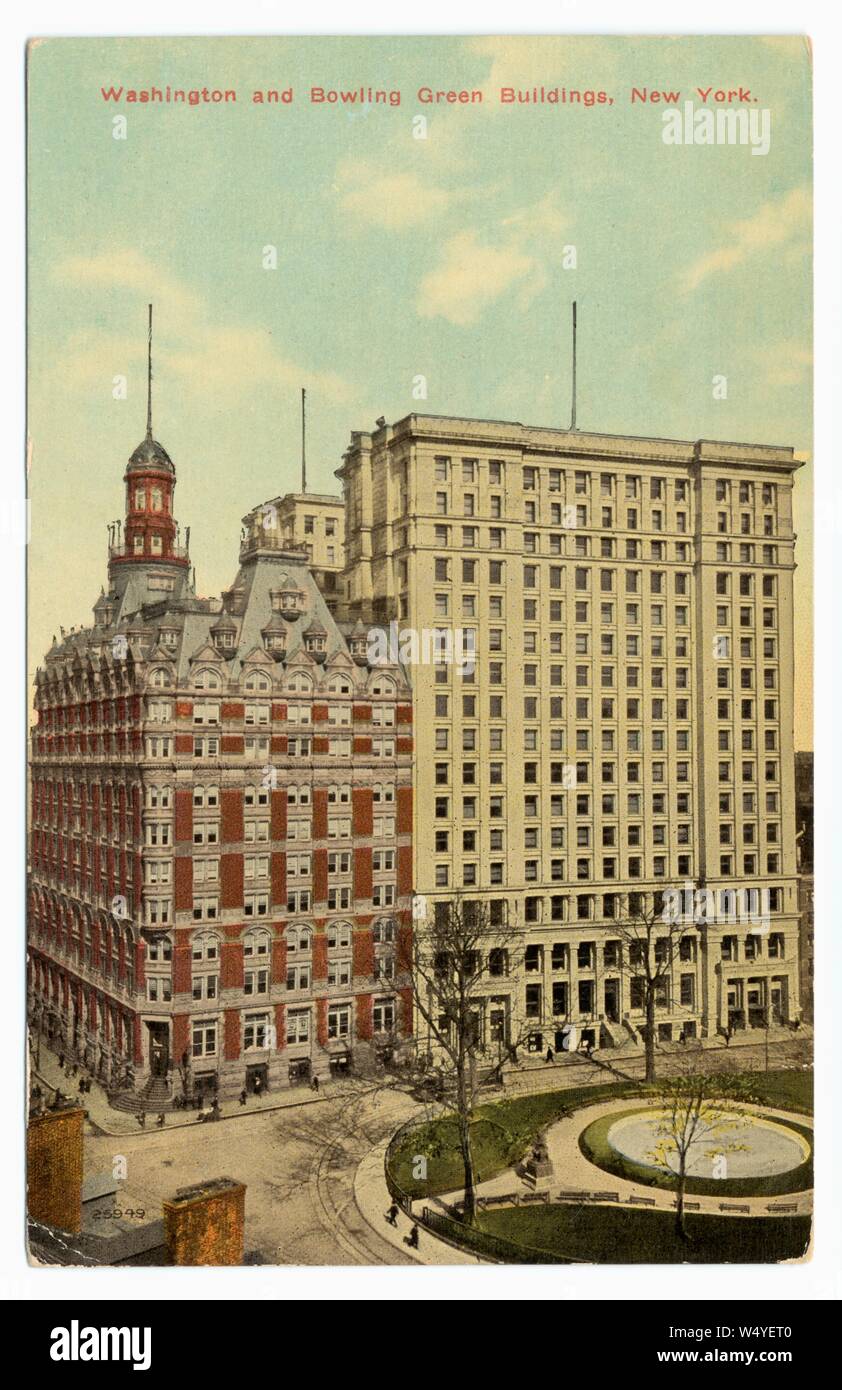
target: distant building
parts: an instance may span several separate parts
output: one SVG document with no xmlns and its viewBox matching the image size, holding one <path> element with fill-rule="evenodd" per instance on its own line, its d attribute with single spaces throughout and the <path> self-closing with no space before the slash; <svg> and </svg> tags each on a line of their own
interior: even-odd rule
<svg viewBox="0 0 842 1390">
<path fill-rule="evenodd" d="M 260 530 L 266 540 L 273 534 L 285 545 L 304 549 L 312 572 L 331 612 L 337 612 L 343 595 L 342 576 L 345 562 L 344 541 L 345 511 L 342 497 L 309 493 L 288 493 L 269 500 L 253 510 L 244 520 L 245 534 L 252 543 L 256 529 Z"/>
<path fill-rule="evenodd" d="M 795 757 L 796 838 L 798 853 L 799 877 L 799 952 L 802 1007 L 805 1020 L 812 1023 L 814 1006 L 814 888 L 813 761 L 813 752 L 796 752 Z"/>
</svg>

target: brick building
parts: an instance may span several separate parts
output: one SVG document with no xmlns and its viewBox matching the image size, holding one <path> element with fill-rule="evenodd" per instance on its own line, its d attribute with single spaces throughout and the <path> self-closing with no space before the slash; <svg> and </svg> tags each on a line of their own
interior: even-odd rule
<svg viewBox="0 0 842 1390">
<path fill-rule="evenodd" d="M 29 992 L 32 1021 L 58 1050 L 79 1059 L 114 1091 L 164 1104 L 177 1093 L 235 1095 L 243 1088 L 280 1087 L 362 1065 L 374 1050 L 393 1048 L 411 1029 L 409 974 L 412 812 L 410 691 L 399 665 L 367 666 L 365 637 L 343 630 L 328 610 L 302 546 L 246 517 L 238 574 L 220 601 L 198 598 L 173 512 L 175 466 L 152 434 L 150 405 L 147 433 L 125 470 L 126 514 L 123 537 L 112 527 L 107 585 L 94 606 L 94 623 L 55 639 L 36 677 L 37 723 L 32 733 Z"/>
</svg>

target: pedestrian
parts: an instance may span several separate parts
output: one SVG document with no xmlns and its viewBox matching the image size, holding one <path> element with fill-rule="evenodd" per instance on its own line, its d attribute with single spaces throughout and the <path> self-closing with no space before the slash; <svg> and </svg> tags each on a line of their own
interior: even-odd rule
<svg viewBox="0 0 842 1390">
<path fill-rule="evenodd" d="M 60 1052 L 58 1059 L 58 1064 L 61 1070 L 65 1069 L 64 1068 L 65 1062 L 65 1058 L 63 1052 Z"/>
<path fill-rule="evenodd" d="M 418 1250 L 419 1246 L 419 1229 L 416 1223 L 414 1224 L 408 1236 L 404 1237 L 404 1241 L 410 1248 Z"/>
<path fill-rule="evenodd" d="M 255 1076 L 253 1084 L 253 1092 L 256 1099 L 259 1099 L 261 1094 L 262 1086 L 261 1080 L 259 1076 Z"/>
<path fill-rule="evenodd" d="M 218 1099 L 214 1097 L 211 1107 L 210 1120 L 218 1120 L 221 1118 L 221 1114 Z"/>
<path fill-rule="evenodd" d="M 551 1064 L 554 1060 L 554 1055 L 552 1047 L 548 1045 L 546 1053 L 546 1062 Z"/>
<path fill-rule="evenodd" d="M 315 1093 L 319 1093 L 319 1078 L 316 1076 L 314 1076 L 311 1081 L 311 1088 Z"/>
<path fill-rule="evenodd" d="M 389 1208 L 385 1215 L 385 1219 L 391 1226 L 396 1228 L 397 1224 L 397 1217 L 399 1209 L 396 1203 L 393 1202 Z"/>
<path fill-rule="evenodd" d="M 240 1093 L 239 1098 L 239 1103 L 241 1107 L 245 1107 L 247 1100 L 247 1092 L 245 1088 L 243 1088 Z"/>
<path fill-rule="evenodd" d="M 161 1112 L 158 1116 L 157 1121 L 157 1128 L 163 1128 L 166 1122 L 165 1113 Z"/>
<path fill-rule="evenodd" d="M 145 1128 L 146 1120 L 146 1113 L 145 1109 L 141 1109 L 136 1118 L 141 1129 Z"/>
</svg>

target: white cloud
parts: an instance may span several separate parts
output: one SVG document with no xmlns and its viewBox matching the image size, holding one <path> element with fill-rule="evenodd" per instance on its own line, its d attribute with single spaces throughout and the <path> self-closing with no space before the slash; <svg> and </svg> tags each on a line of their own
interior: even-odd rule
<svg viewBox="0 0 842 1390">
<path fill-rule="evenodd" d="M 514 284 L 531 275 L 535 269 L 534 259 L 513 247 L 499 248 L 482 244 L 474 230 L 455 234 L 445 243 L 439 264 L 423 278 L 419 287 L 416 308 L 420 316 L 427 318 L 440 316 L 457 325 L 466 325 L 474 322 L 486 307 Z"/>
<path fill-rule="evenodd" d="M 793 257 L 808 251 L 811 222 L 811 203 L 809 190 L 804 186 L 792 190 L 782 198 L 764 203 L 752 217 L 734 222 L 721 244 L 695 261 L 681 276 L 684 292 L 692 292 L 710 275 L 730 272 L 757 254 L 772 251 L 779 256 Z"/>
<path fill-rule="evenodd" d="M 91 256 L 71 256 L 58 263 L 53 277 L 61 283 L 86 289 L 93 287 L 111 291 L 136 291 L 153 302 L 166 303 L 175 317 L 195 316 L 200 312 L 201 304 L 200 298 L 165 270 L 134 249 L 125 247 Z"/>
<path fill-rule="evenodd" d="M 763 345 L 753 350 L 752 357 L 763 380 L 774 388 L 803 385 L 808 378 L 812 368 L 813 356 L 811 349 L 800 339 L 786 339 Z"/>
<path fill-rule="evenodd" d="M 128 247 L 88 257 L 69 257 L 58 264 L 54 273 L 59 282 L 85 291 L 126 292 L 146 302 L 166 305 L 166 323 L 156 333 L 155 374 L 176 377 L 183 392 L 233 402 L 264 386 L 296 390 L 304 381 L 328 401 L 342 403 L 352 398 L 351 386 L 337 373 L 314 371 L 286 356 L 266 329 L 243 323 L 220 323 L 214 320 L 199 296 L 161 266 Z M 66 384 L 86 392 L 111 381 L 115 375 L 141 373 L 146 367 L 145 316 L 135 334 L 115 334 L 96 327 L 70 335 L 58 354 L 66 364 L 61 375 Z"/>
<path fill-rule="evenodd" d="M 437 186 L 413 170 L 390 171 L 368 161 L 352 160 L 339 165 L 336 187 L 342 212 L 358 223 L 394 231 L 402 231 L 438 218 L 456 201 L 457 195 Z"/>
<path fill-rule="evenodd" d="M 549 263 L 561 252 L 561 234 L 567 222 L 551 192 L 537 203 L 517 210 L 501 220 L 496 238 L 485 236 L 470 228 L 455 233 L 443 243 L 438 263 L 421 279 L 416 300 L 416 310 L 421 318 L 442 317 L 459 327 L 474 323 L 488 306 L 509 291 L 516 291 L 518 307 L 523 311 L 547 284 Z"/>
</svg>

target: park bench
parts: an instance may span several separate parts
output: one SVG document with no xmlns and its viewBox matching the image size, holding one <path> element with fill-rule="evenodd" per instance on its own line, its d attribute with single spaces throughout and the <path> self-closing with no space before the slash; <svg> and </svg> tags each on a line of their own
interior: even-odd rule
<svg viewBox="0 0 842 1390">
<path fill-rule="evenodd" d="M 742 1214 L 750 1214 L 750 1206 L 747 1204 L 740 1204 L 720 1202 L 719 1207 L 720 1211 L 725 1212 L 734 1212 Z"/>
<path fill-rule="evenodd" d="M 685 1200 L 684 1205 L 684 1209 L 687 1211 L 697 1211 L 701 1209 L 701 1203 Z M 675 1198 L 672 1206 L 677 1207 L 679 1202 Z"/>
<path fill-rule="evenodd" d="M 596 1202 L 604 1201 L 609 1202 L 618 1202 L 620 1197 L 618 1192 L 602 1191 L 595 1191 L 590 1194 L 590 1199 Z"/>
<path fill-rule="evenodd" d="M 541 1192 L 535 1192 L 522 1195 L 521 1200 L 521 1204 L 536 1203 L 547 1203 L 550 1199 L 550 1194 L 548 1190 Z"/>
<path fill-rule="evenodd" d="M 656 1205 L 656 1199 L 653 1197 L 639 1196 L 635 1194 L 631 1194 L 628 1199 L 630 1204 L 652 1206 Z"/>
<path fill-rule="evenodd" d="M 520 1193 L 511 1192 L 511 1193 L 492 1195 L 478 1199 L 478 1203 L 487 1207 L 494 1206 L 515 1205 L 519 1204 L 521 1197 Z"/>
<path fill-rule="evenodd" d="M 796 1202 L 791 1203 L 777 1203 L 767 1204 L 766 1210 L 771 1213 L 789 1213 L 796 1212 L 798 1208 Z"/>
<path fill-rule="evenodd" d="M 556 1196 L 556 1201 L 563 1201 L 580 1202 L 588 1200 L 588 1193 L 579 1191 L 559 1191 Z"/>
</svg>

